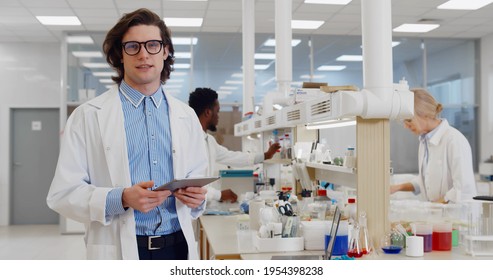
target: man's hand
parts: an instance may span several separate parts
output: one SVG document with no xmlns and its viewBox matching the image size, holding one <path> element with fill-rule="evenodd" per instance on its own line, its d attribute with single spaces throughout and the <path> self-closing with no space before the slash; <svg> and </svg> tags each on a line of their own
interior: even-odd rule
<svg viewBox="0 0 493 280">
<path fill-rule="evenodd" d="M 221 190 L 221 196 L 220 200 L 223 201 L 231 201 L 229 202 L 233 203 L 237 201 L 237 196 L 231 189 Z"/>
<path fill-rule="evenodd" d="M 281 148 L 280 144 L 276 142 L 277 143 L 274 143 L 270 144 L 269 148 L 264 154 L 264 160 L 271 159 L 277 151 Z"/>
<path fill-rule="evenodd" d="M 191 208 L 196 208 L 201 205 L 206 198 L 207 188 L 205 187 L 197 187 L 199 186 L 194 187 L 189 187 L 183 188 L 176 190 L 173 194 L 174 196 L 183 203 Z"/>
<path fill-rule="evenodd" d="M 171 195 L 171 191 L 167 190 L 159 191 L 152 191 L 148 189 L 154 187 L 154 182 L 152 181 L 138 183 L 128 188 L 124 189 L 122 197 L 122 201 L 123 207 L 130 207 L 139 211 L 146 213 L 153 209 L 162 203 Z"/>
</svg>

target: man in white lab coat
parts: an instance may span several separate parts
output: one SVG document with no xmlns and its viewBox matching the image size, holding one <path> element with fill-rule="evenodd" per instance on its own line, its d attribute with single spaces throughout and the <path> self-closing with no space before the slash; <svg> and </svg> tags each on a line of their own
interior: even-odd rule
<svg viewBox="0 0 493 280">
<path fill-rule="evenodd" d="M 213 132 L 217 130 L 217 126 L 219 118 L 220 105 L 218 101 L 218 96 L 217 92 L 209 88 L 197 88 L 190 94 L 188 103 L 195 111 L 198 117 L 204 132 L 203 139 L 204 137 L 207 148 L 209 164 L 208 173 L 209 176 L 218 176 L 217 163 L 224 165 L 235 167 L 242 167 L 249 166 L 260 163 L 267 159 L 271 159 L 280 148 L 280 143 L 272 143 L 267 151 L 264 153 L 255 154 L 237 151 L 231 151 L 223 146 L 219 145 L 213 136 L 207 133 L 208 130 Z M 207 199 L 210 200 L 235 202 L 237 199 L 237 195 L 229 189 L 221 191 L 216 183 L 208 189 Z"/>
<path fill-rule="evenodd" d="M 140 9 L 124 15 L 107 34 L 103 47 L 108 62 L 117 72 L 118 76 L 112 78 L 117 84 L 108 91 L 78 107 L 69 118 L 64 131 L 59 158 L 53 181 L 47 197 L 48 206 L 62 215 L 85 224 L 86 232 L 87 259 L 198 259 L 197 246 L 191 221 L 201 215 L 205 206 L 206 188 L 192 186 L 174 192 L 166 191 L 151 191 L 155 187 L 177 178 L 204 176 L 207 168 L 207 156 L 200 124 L 194 112 L 187 105 L 164 92 L 162 86 L 169 77 L 172 70 L 174 50 L 169 30 L 159 16 L 147 9 Z"/>
</svg>

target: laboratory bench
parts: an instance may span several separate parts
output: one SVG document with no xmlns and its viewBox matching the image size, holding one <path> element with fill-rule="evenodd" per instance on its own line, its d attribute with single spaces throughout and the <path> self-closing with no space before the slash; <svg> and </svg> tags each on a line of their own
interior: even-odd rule
<svg viewBox="0 0 493 280">
<path fill-rule="evenodd" d="M 199 246 L 200 259 L 230 260 L 234 259 L 243 260 L 267 260 L 283 258 L 298 259 L 323 259 L 324 251 L 311 250 L 280 252 L 260 252 L 252 245 L 252 238 L 239 237 L 237 233 L 237 225 L 240 215 L 204 215 L 199 218 L 200 229 Z M 405 255 L 405 248 L 398 254 L 387 254 L 380 252 L 358 259 L 361 260 L 493 260 L 493 256 L 472 256 L 466 253 L 460 245 L 459 247 L 455 247 L 450 251 L 435 251 L 424 253 L 424 257 L 409 257 Z"/>
</svg>

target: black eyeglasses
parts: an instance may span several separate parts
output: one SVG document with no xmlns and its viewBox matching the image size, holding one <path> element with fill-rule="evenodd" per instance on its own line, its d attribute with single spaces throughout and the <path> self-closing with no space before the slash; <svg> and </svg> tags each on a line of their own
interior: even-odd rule
<svg viewBox="0 0 493 280">
<path fill-rule="evenodd" d="M 142 43 L 149 54 L 154 55 L 160 52 L 162 48 L 163 44 L 163 41 L 157 40 L 149 40 L 144 42 L 130 41 L 123 43 L 122 44 L 123 50 L 124 48 L 125 53 L 131 56 L 137 55 L 140 52 L 141 48 Z"/>
</svg>

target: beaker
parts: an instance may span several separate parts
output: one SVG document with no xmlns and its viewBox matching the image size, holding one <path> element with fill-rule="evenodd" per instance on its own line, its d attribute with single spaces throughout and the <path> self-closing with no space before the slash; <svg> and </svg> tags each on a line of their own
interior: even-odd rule
<svg viewBox="0 0 493 280">
<path fill-rule="evenodd" d="M 428 223 L 413 223 L 412 225 L 414 228 L 414 234 L 417 236 L 422 236 L 423 238 L 423 244 L 424 252 L 431 252 L 433 247 L 432 248 L 433 240 L 433 225 Z"/>
<path fill-rule="evenodd" d="M 434 251 L 450 251 L 452 248 L 452 225 L 453 224 L 444 222 L 445 223 L 437 223 L 433 224 L 433 231 L 432 235 L 433 239 L 432 243 L 432 247 Z"/>
</svg>

